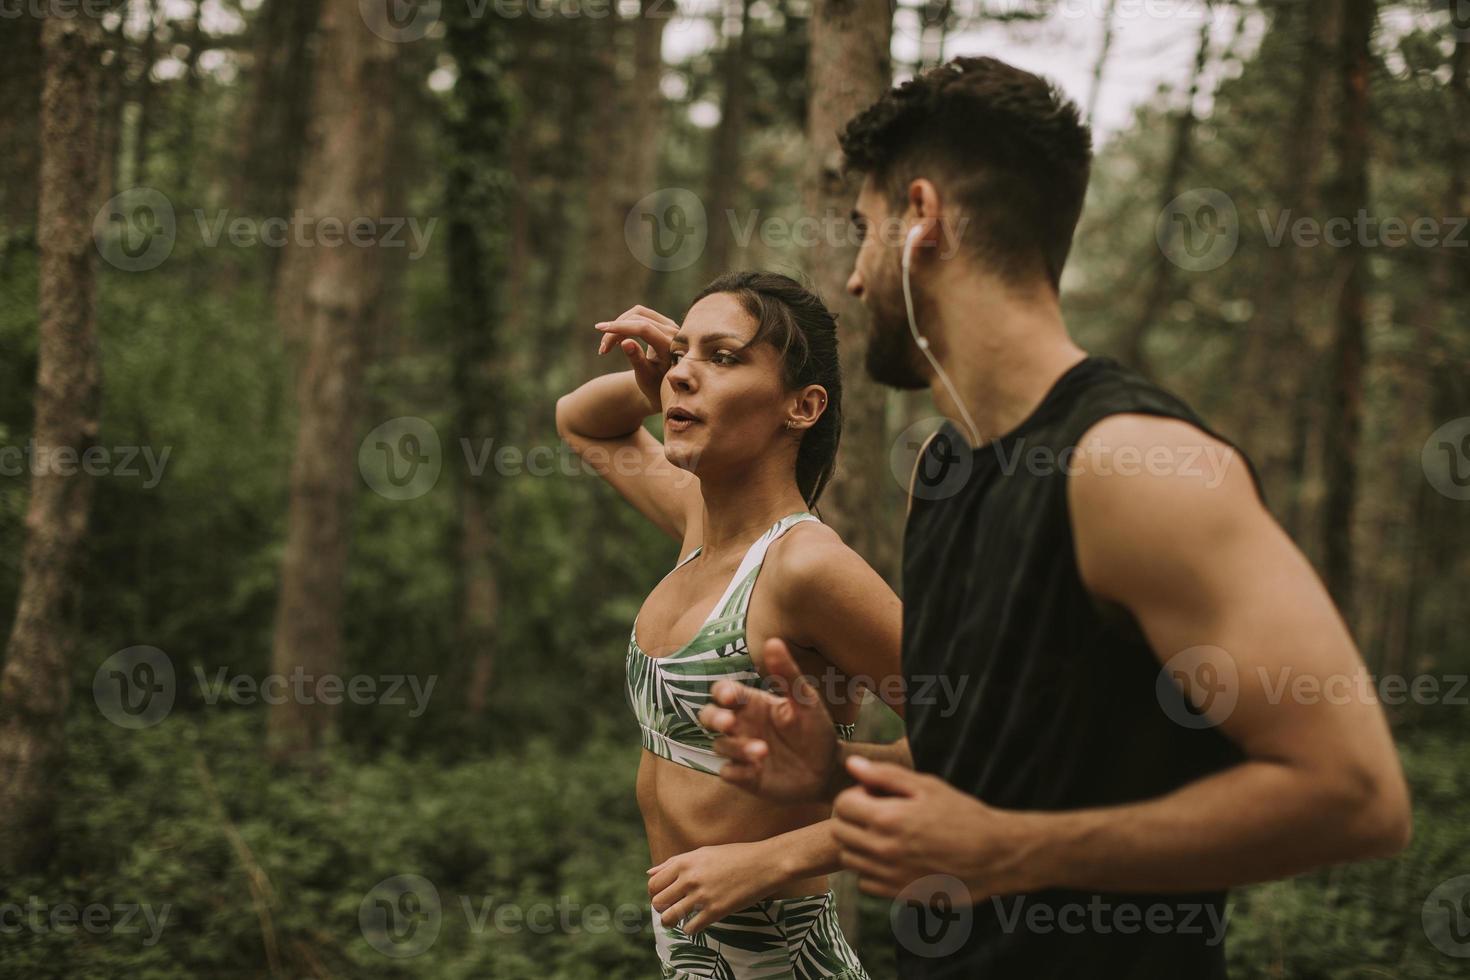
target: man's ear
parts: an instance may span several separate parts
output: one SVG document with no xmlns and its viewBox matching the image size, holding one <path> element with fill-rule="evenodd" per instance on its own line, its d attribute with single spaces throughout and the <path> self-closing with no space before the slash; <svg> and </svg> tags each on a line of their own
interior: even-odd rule
<svg viewBox="0 0 1470 980">
<path fill-rule="evenodd" d="M 908 205 L 908 216 L 915 225 L 923 228 L 923 232 L 914 247 L 937 247 L 944 243 L 944 232 L 941 211 L 941 200 L 938 189 L 928 178 L 916 178 L 909 183 L 907 199 Z"/>
</svg>

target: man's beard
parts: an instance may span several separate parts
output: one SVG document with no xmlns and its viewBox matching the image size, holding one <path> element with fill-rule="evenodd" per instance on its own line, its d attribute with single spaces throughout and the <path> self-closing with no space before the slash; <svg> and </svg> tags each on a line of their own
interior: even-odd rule
<svg viewBox="0 0 1470 980">
<path fill-rule="evenodd" d="M 873 289 L 868 292 L 871 326 L 865 364 L 869 376 L 878 383 L 903 390 L 917 390 L 929 387 L 929 380 L 922 368 L 923 356 L 913 339 L 902 298 L 901 284 L 895 281 L 892 289 Z"/>
</svg>

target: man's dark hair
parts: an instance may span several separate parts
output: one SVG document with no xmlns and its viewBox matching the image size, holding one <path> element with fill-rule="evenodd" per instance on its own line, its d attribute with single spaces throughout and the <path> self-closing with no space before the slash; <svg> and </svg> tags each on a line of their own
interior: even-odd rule
<svg viewBox="0 0 1470 980">
<path fill-rule="evenodd" d="M 1085 196 L 1092 156 L 1090 128 L 1081 121 L 1077 106 L 1047 80 L 990 57 L 963 57 L 927 71 L 893 89 L 850 121 L 840 139 L 848 171 L 869 175 L 899 213 L 906 209 L 909 182 L 922 176 L 932 180 L 969 220 L 961 240 L 1008 282 L 1023 283 L 1044 274 L 1057 290 Z"/>
</svg>

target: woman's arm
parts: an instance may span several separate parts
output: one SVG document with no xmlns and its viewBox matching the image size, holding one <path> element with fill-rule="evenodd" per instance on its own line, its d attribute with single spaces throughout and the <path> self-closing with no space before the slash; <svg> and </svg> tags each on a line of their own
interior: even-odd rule
<svg viewBox="0 0 1470 980">
<path fill-rule="evenodd" d="M 902 603 L 883 578 L 860 556 L 827 527 L 804 533 L 797 527 L 773 545 L 770 553 L 779 618 L 776 636 L 791 643 L 814 649 L 850 681 L 859 679 L 902 718 L 906 701 L 901 666 Z M 857 695 L 850 685 L 841 694 L 843 699 Z M 824 686 L 822 679 L 812 679 L 820 691 Z M 796 542 L 778 549 L 791 538 Z"/>
<path fill-rule="evenodd" d="M 790 882 L 835 872 L 841 869 L 838 844 L 832 830 L 834 820 L 830 818 L 759 841 L 705 846 L 671 858 L 649 870 L 649 895 L 663 925 L 672 926 L 688 915 L 693 916 L 681 927 L 690 935 L 723 918 L 769 896 Z"/>
</svg>

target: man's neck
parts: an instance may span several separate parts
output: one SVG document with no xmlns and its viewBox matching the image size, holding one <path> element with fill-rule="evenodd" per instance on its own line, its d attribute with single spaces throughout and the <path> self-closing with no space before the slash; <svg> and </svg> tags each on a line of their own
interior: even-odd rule
<svg viewBox="0 0 1470 980">
<path fill-rule="evenodd" d="M 937 410 L 951 420 L 973 446 L 982 445 L 1011 432 L 1036 409 L 1057 379 L 1088 355 L 1070 339 L 1054 295 L 1048 291 L 1032 296 L 1020 296 L 993 282 L 968 277 L 940 285 L 935 292 L 944 299 L 928 305 L 933 325 L 919 324 L 921 334 L 932 338 L 932 352 L 957 391 L 977 432 L 967 432 L 966 413 L 959 410 L 949 389 L 935 373 L 929 381 Z"/>
</svg>

